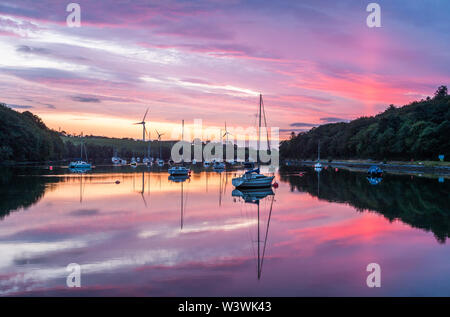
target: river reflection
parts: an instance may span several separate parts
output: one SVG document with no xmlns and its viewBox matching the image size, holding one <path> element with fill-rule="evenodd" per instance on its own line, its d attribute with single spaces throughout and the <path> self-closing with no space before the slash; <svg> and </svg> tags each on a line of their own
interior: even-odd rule
<svg viewBox="0 0 450 317">
<path fill-rule="evenodd" d="M 450 233 L 448 198 L 449 182 L 417 177 L 388 175 L 376 185 L 369 183 L 364 174 L 332 169 L 324 170 L 319 175 L 311 169 L 284 169 L 276 177 L 280 188 L 267 191 L 237 191 L 230 184 L 235 172 L 194 171 L 190 179 L 171 179 L 166 171 L 104 167 L 82 175 L 69 173 L 66 169 L 6 169 L 1 173 L 0 230 L 0 295 L 70 295 L 221 296 L 396 295 L 450 295 L 449 247 L 445 242 Z M 366 266 L 373 261 L 382 266 L 382 288 L 371 289 L 366 286 Z M 66 265 L 76 262 L 82 266 L 81 288 L 66 288 Z"/>
</svg>

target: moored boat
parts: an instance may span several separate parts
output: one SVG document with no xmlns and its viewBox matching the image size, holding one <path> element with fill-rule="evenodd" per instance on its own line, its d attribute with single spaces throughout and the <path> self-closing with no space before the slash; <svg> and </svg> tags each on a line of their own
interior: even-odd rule
<svg viewBox="0 0 450 317">
<path fill-rule="evenodd" d="M 247 171 L 241 177 L 233 178 L 231 183 L 237 188 L 259 188 L 270 187 L 275 176 L 266 176 L 260 173 L 260 168 L 251 170 Z"/>
<path fill-rule="evenodd" d="M 241 176 L 232 179 L 232 184 L 237 188 L 257 188 L 270 187 L 275 176 L 267 176 L 260 173 L 260 163 L 259 159 L 261 127 L 262 114 L 264 111 L 263 104 L 262 95 L 260 95 L 259 106 L 258 114 L 259 114 L 258 138 L 257 147 L 257 160 L 258 168 L 247 171 Z M 268 134 L 267 135 L 267 144 L 269 150 L 270 146 Z M 264 112 L 264 120 L 266 123 L 266 117 Z"/>
<path fill-rule="evenodd" d="M 183 166 L 173 166 L 168 169 L 169 174 L 173 176 L 188 175 L 189 175 L 190 171 L 191 170 Z"/>
</svg>

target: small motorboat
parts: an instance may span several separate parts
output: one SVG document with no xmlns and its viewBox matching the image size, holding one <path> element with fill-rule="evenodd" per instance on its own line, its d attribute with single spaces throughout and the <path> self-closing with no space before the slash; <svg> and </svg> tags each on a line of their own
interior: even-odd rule
<svg viewBox="0 0 450 317">
<path fill-rule="evenodd" d="M 369 177 L 375 177 L 379 178 L 383 176 L 384 171 L 378 166 L 374 166 L 376 165 L 369 167 L 367 174 L 368 172 Z"/>
<path fill-rule="evenodd" d="M 116 165 L 120 164 L 121 163 L 121 159 L 119 157 L 115 156 L 113 158 L 112 156 L 112 160 L 111 158 L 113 164 Z"/>
<path fill-rule="evenodd" d="M 321 163 L 319 162 L 317 162 L 314 166 L 315 171 L 321 171 L 323 167 Z"/>
</svg>

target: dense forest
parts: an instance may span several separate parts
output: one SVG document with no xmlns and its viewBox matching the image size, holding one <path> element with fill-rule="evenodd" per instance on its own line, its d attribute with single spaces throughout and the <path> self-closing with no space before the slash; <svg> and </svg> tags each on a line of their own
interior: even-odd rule
<svg viewBox="0 0 450 317">
<path fill-rule="evenodd" d="M 391 104 L 384 112 L 372 117 L 362 117 L 347 123 L 336 123 L 323 125 L 297 135 L 293 132 L 290 139 L 280 143 L 280 157 L 285 158 L 308 159 L 316 159 L 319 140 L 321 151 L 321 158 L 328 159 L 349 159 L 353 158 L 364 159 L 375 159 L 408 160 L 415 159 L 437 160 L 439 154 L 445 154 L 447 161 L 450 154 L 450 98 L 446 86 L 440 86 L 432 98 L 415 102 L 398 108 Z"/>
<path fill-rule="evenodd" d="M 9 108 L 4 104 L 0 104 L 0 162 L 9 161 L 25 161 L 34 162 L 52 160 L 58 160 L 64 157 L 64 145 L 59 134 L 55 131 L 48 129 L 39 117 L 28 111 L 20 113 Z"/>
</svg>

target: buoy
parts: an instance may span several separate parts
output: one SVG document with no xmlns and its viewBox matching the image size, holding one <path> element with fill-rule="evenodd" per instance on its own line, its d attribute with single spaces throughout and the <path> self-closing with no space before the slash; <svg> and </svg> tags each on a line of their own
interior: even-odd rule
<svg viewBox="0 0 450 317">
<path fill-rule="evenodd" d="M 273 185 L 274 188 L 278 188 L 278 184 L 276 181 Z"/>
<path fill-rule="evenodd" d="M 338 172 L 339 169 L 337 168 L 335 168 L 335 172 Z"/>
<path fill-rule="evenodd" d="M 53 166 L 49 166 L 49 170 L 53 170 Z"/>
<path fill-rule="evenodd" d="M 116 179 L 115 184 L 120 184 L 120 182 L 121 181 L 117 180 Z"/>
</svg>

